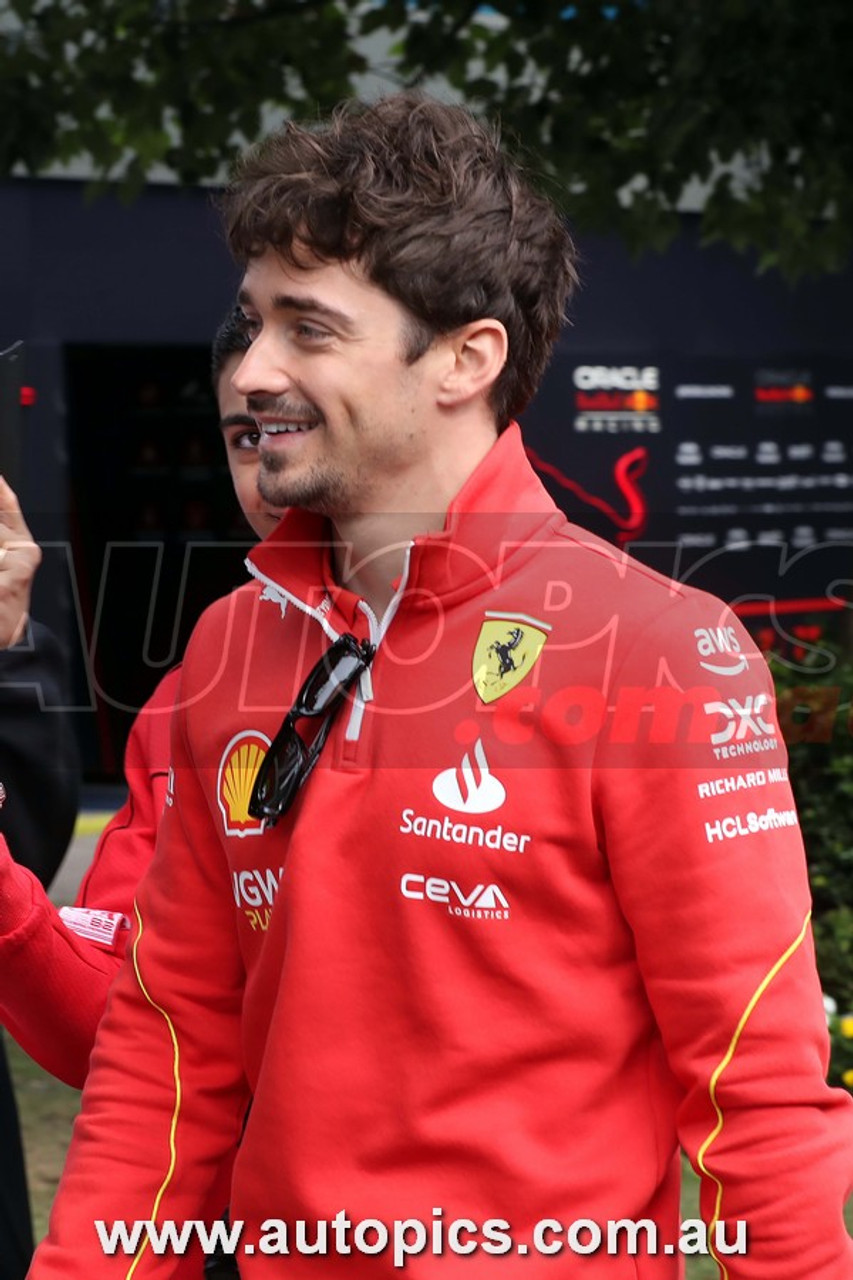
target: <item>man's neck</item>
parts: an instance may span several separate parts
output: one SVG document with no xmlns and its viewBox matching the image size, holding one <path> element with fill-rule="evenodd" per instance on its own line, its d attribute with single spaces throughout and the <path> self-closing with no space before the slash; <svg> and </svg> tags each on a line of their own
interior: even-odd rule
<svg viewBox="0 0 853 1280">
<path fill-rule="evenodd" d="M 406 513 L 363 515 L 334 521 L 333 569 L 336 581 L 364 599 L 378 619 L 382 617 L 394 595 L 405 565 L 407 551 L 415 537 L 444 528 L 445 516 L 444 511 L 430 515 Z"/>
<path fill-rule="evenodd" d="M 334 533 L 333 567 L 336 581 L 362 597 L 378 618 L 382 617 L 396 590 L 396 585 L 403 571 L 408 547 L 416 537 L 443 529 L 450 504 L 494 444 L 495 437 L 492 431 L 484 431 L 453 453 L 444 455 L 441 466 L 420 476 L 420 483 L 406 486 L 406 492 L 397 491 L 395 504 L 389 502 L 381 514 L 376 511 L 333 517 Z M 404 497 L 406 510 L 400 509 Z"/>
</svg>

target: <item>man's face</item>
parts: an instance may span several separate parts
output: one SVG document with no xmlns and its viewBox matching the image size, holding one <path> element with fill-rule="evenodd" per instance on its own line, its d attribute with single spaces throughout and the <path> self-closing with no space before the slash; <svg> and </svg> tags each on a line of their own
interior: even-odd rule
<svg viewBox="0 0 853 1280">
<path fill-rule="evenodd" d="M 276 507 L 298 505 L 339 519 L 361 514 L 417 510 L 418 495 L 442 444 L 429 383 L 430 351 L 412 366 L 405 361 L 406 310 L 360 273 L 356 264 L 323 263 L 306 254 L 304 266 L 289 265 L 269 250 L 249 263 L 239 297 L 253 341 L 232 382 L 261 426 L 259 487 L 266 501 Z"/>
<path fill-rule="evenodd" d="M 216 392 L 222 434 L 236 497 L 248 522 L 260 538 L 265 538 L 278 522 L 281 514 L 263 499 L 258 489 L 259 462 L 258 443 L 260 432 L 254 419 L 247 412 L 245 397 L 239 396 L 230 383 L 242 359 L 241 354 L 235 354 L 225 361 L 217 383 Z"/>
</svg>

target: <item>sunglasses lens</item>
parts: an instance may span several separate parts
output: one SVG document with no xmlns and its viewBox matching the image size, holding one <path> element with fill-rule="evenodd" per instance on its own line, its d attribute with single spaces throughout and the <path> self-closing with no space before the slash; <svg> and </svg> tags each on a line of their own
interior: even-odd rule
<svg viewBox="0 0 853 1280">
<path fill-rule="evenodd" d="M 299 783 L 304 765 L 305 755 L 304 744 L 293 731 L 278 744 L 274 743 L 263 760 L 255 781 L 250 810 L 254 817 L 262 817 L 281 812 L 286 808 Z"/>
<path fill-rule="evenodd" d="M 298 714 L 308 716 L 322 714 L 335 699 L 343 695 L 365 667 L 364 657 L 359 649 L 338 641 L 323 657 L 309 676 L 294 707 Z"/>
<path fill-rule="evenodd" d="M 271 827 L 289 809 L 299 789 L 313 769 L 344 695 L 362 672 L 369 666 L 375 651 L 374 647 L 366 642 L 359 643 L 352 635 L 344 634 L 332 645 L 309 674 L 292 708 L 267 752 L 256 777 L 248 809 L 252 817 L 265 820 Z M 315 717 L 326 714 L 309 747 L 297 733 L 294 722 L 301 717 Z"/>
</svg>

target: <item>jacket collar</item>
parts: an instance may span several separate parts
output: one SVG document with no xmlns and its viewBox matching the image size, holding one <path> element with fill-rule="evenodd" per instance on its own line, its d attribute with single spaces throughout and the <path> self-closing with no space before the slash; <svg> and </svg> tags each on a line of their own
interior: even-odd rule
<svg viewBox="0 0 853 1280">
<path fill-rule="evenodd" d="M 540 482 L 526 456 L 518 424 L 511 423 L 450 503 L 442 530 L 415 538 L 410 554 L 407 591 L 411 605 L 441 597 L 446 604 L 497 586 L 511 562 L 515 572 L 518 558 L 527 556 L 531 539 L 544 537 L 548 528 L 563 524 L 565 519 Z M 250 552 L 246 562 L 250 572 L 264 584 L 266 597 L 289 602 L 315 617 L 331 635 L 337 633 L 341 619 L 349 628 L 357 616 L 358 598 L 333 582 L 329 523 L 327 518 L 293 507 L 286 512 L 276 529 Z"/>
</svg>

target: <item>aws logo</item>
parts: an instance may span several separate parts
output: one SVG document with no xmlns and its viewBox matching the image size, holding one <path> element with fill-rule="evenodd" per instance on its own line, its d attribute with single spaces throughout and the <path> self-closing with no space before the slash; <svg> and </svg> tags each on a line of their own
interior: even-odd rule
<svg viewBox="0 0 853 1280">
<path fill-rule="evenodd" d="M 747 658 L 742 652 L 736 630 L 731 626 L 712 628 L 698 628 L 694 630 L 698 653 L 703 660 L 699 663 L 703 669 L 715 675 L 726 677 L 738 675 L 749 668 Z"/>
<path fill-rule="evenodd" d="M 243 837 L 263 834 L 264 821 L 249 816 L 248 807 L 257 772 L 270 744 L 270 738 L 256 730 L 245 730 L 233 737 L 224 749 L 220 762 L 217 778 L 217 803 L 222 814 L 225 834 L 229 836 Z"/>
</svg>

